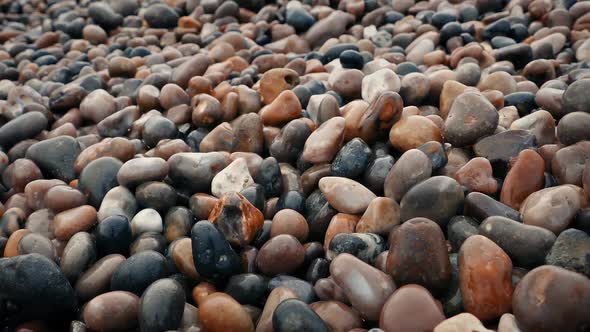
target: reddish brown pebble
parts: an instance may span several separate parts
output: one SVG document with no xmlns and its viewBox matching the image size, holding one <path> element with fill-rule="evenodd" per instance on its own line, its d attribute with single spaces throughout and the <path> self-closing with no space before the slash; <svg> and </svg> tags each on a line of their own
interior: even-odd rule
<svg viewBox="0 0 590 332">
<path fill-rule="evenodd" d="M 458 260 L 460 287 L 465 310 L 484 322 L 498 318 L 511 310 L 513 287 L 511 279 L 512 273 L 512 263 L 509 257 L 502 249 L 489 239 L 480 235 L 473 235 L 466 240 L 460 248 Z"/>
</svg>

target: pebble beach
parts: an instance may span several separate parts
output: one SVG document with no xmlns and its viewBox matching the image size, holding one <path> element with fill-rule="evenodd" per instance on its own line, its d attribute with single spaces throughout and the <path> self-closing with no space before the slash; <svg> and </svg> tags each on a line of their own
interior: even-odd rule
<svg viewBox="0 0 590 332">
<path fill-rule="evenodd" d="M 0 0 L 0 332 L 125 332 L 590 332 L 590 1 L 553 0 Z"/>
</svg>

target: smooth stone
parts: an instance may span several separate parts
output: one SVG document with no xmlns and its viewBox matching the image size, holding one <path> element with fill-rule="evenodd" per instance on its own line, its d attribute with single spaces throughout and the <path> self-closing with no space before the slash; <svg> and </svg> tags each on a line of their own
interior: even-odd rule
<svg viewBox="0 0 590 332">
<path fill-rule="evenodd" d="M 125 260 L 124 256 L 117 254 L 111 254 L 103 257 L 90 266 L 78 279 L 75 284 L 75 291 L 78 298 L 84 301 L 89 300 L 109 290 L 112 275 Z"/>
<path fill-rule="evenodd" d="M 516 130 L 527 130 L 535 135 L 538 145 L 541 146 L 554 143 L 555 139 L 555 120 L 551 114 L 544 110 L 538 110 L 512 122 L 509 129 Z"/>
<path fill-rule="evenodd" d="M 445 290 L 451 279 L 451 266 L 443 233 L 438 225 L 432 221 L 425 218 L 415 218 L 405 222 L 391 233 L 389 240 L 389 250 L 386 269 L 397 285 L 416 284 L 423 286 L 434 294 L 439 294 Z M 428 243 L 427 247 L 422 245 Z"/>
<path fill-rule="evenodd" d="M 60 268 L 63 274 L 73 283 L 85 271 L 93 264 L 95 263 L 97 256 L 97 252 L 93 237 L 89 233 L 83 232 L 79 232 L 70 238 L 62 253 L 60 261 Z"/>
<path fill-rule="evenodd" d="M 112 254 L 116 253 L 119 254 L 124 254 L 128 253 L 130 245 L 132 241 L 132 236 L 131 225 L 126 217 L 119 215 L 115 215 L 106 218 L 98 223 L 94 233 L 95 233 L 97 247 L 99 255 Z"/>
<path fill-rule="evenodd" d="M 356 178 L 364 172 L 369 163 L 371 155 L 371 150 L 363 140 L 359 138 L 355 138 L 344 145 L 340 150 L 334 159 L 331 165 L 331 174 L 334 176 L 350 178 Z"/>
<path fill-rule="evenodd" d="M 330 331 L 328 327 L 318 314 L 313 311 L 306 303 L 298 299 L 287 299 L 282 302 L 275 308 L 272 319 L 272 323 L 273 331 L 280 332 L 311 331 L 326 332 Z"/>
<path fill-rule="evenodd" d="M 303 149 L 303 158 L 307 161 L 316 164 L 332 161 L 340 149 L 342 145 L 344 137 L 345 121 L 343 117 L 334 117 L 325 122 L 308 136 Z"/>
<path fill-rule="evenodd" d="M 329 246 L 326 255 L 328 259 L 333 259 L 338 255 L 344 253 L 350 254 L 369 264 L 374 264 L 375 261 L 378 255 L 386 249 L 385 241 L 378 235 L 370 233 L 339 233 L 334 236 L 329 243 Z"/>
<path fill-rule="evenodd" d="M 139 301 L 139 297 L 132 293 L 124 291 L 113 291 L 99 295 L 88 302 L 85 306 L 83 312 L 83 318 L 87 328 L 98 331 L 114 331 L 132 329 L 136 328 L 138 324 Z"/>
<path fill-rule="evenodd" d="M 432 164 L 430 159 L 426 154 L 419 150 L 415 149 L 411 149 L 403 153 L 401 156 L 393 166 L 386 177 L 384 185 L 384 195 L 398 202 L 400 202 L 405 194 L 415 185 L 420 182 L 429 178 L 432 173 Z"/>
<path fill-rule="evenodd" d="M 111 280 L 111 290 L 122 290 L 131 292 L 137 295 L 141 294 L 156 280 L 169 276 L 169 269 L 165 257 L 161 254 L 157 252 L 149 250 L 150 251 L 143 251 L 131 256 L 116 269 L 112 275 Z"/>
<path fill-rule="evenodd" d="M 80 174 L 85 167 L 91 162 L 102 157 L 112 157 L 123 162 L 132 159 L 135 153 L 135 148 L 132 142 L 126 138 L 118 137 L 114 138 L 107 138 L 98 143 L 90 145 L 81 152 L 74 162 L 74 169 L 76 174 Z"/>
<path fill-rule="evenodd" d="M 461 313 L 445 320 L 439 324 L 434 328 L 433 332 L 490 332 L 493 330 L 488 330 L 477 317 L 469 313 Z M 512 331 L 513 332 L 518 332 L 520 331 L 507 330 L 506 332 Z"/>
<path fill-rule="evenodd" d="M 262 312 L 259 320 L 256 326 L 256 332 L 273 332 L 272 322 L 272 318 L 275 310 L 278 305 L 284 301 L 288 299 L 297 299 L 298 295 L 288 288 L 284 287 L 277 287 L 271 291 L 267 298 Z"/>
<path fill-rule="evenodd" d="M 254 178 L 255 182 L 263 186 L 265 195 L 267 197 L 276 197 L 280 195 L 282 188 L 282 180 L 281 173 L 278 161 L 273 157 L 269 157 L 264 159 L 260 165 L 258 174 Z"/>
<path fill-rule="evenodd" d="M 296 119 L 285 125 L 274 138 L 268 149 L 271 156 L 275 158 L 278 162 L 294 162 L 302 152 L 312 131 L 308 124 L 304 121 L 300 119 Z M 320 144 L 327 136 L 332 137 L 332 132 L 333 128 L 338 127 L 341 132 L 333 137 L 335 147 L 329 146 L 329 151 L 335 150 L 332 156 L 333 158 L 340 147 L 342 138 L 337 138 L 344 135 L 344 121 L 340 118 L 342 120 L 335 120 L 338 124 L 332 123 L 329 129 L 324 130 L 322 134 L 315 134 L 319 137 L 315 143 L 309 143 L 308 156 L 322 160 L 321 158 L 325 158 L 323 154 L 325 150 Z M 331 157 L 328 161 L 332 161 Z"/>
<path fill-rule="evenodd" d="M 85 205 L 64 211 L 55 215 L 53 219 L 53 227 L 55 236 L 57 239 L 66 241 L 68 240 L 77 233 L 87 231 L 95 225 L 97 221 L 97 211 L 91 206 Z"/>
<path fill-rule="evenodd" d="M 315 302 L 310 305 L 311 309 L 323 320 L 331 331 L 338 332 L 347 332 L 355 328 L 358 328 L 362 326 L 362 321 L 359 315 L 355 310 L 340 302 L 336 301 L 318 301 L 320 302 Z"/>
<path fill-rule="evenodd" d="M 467 195 L 465 199 L 464 214 L 472 217 L 481 222 L 491 216 L 502 216 L 517 221 L 521 221 L 519 211 L 513 209 L 489 196 L 478 192 L 472 192 Z"/>
<path fill-rule="evenodd" d="M 304 262 L 304 251 L 303 247 L 295 237 L 286 234 L 282 234 L 272 238 L 265 243 L 260 250 L 256 259 L 256 264 L 258 268 L 262 273 L 267 275 L 286 274 L 292 273 Z"/>
<path fill-rule="evenodd" d="M 144 158 L 137 158 L 126 161 L 119 170 L 117 174 L 117 180 L 120 186 L 124 186 L 129 188 L 133 188 L 144 182 L 153 181 L 160 181 L 164 179 L 168 172 L 168 165 L 164 159 L 155 157 L 148 157 Z"/>
<path fill-rule="evenodd" d="M 366 210 L 370 203 L 376 196 L 368 189 L 359 183 L 349 179 L 338 177 L 330 177 L 332 176 L 320 179 L 319 184 L 320 189 L 328 201 L 334 208 L 343 213 L 357 214 L 362 213 Z"/>
<path fill-rule="evenodd" d="M 197 280 L 199 277 L 199 275 L 194 264 L 194 261 L 192 253 L 192 239 L 185 237 L 183 237 L 171 243 L 168 249 L 169 256 L 171 256 L 175 266 L 181 274 L 182 273 L 188 280 Z"/>
<path fill-rule="evenodd" d="M 283 91 L 291 89 L 299 84 L 299 75 L 294 70 L 285 68 L 274 68 L 264 73 L 260 80 L 260 94 L 264 103 L 268 105 L 274 101 L 280 94 Z"/>
<path fill-rule="evenodd" d="M 444 227 L 451 217 L 457 214 L 463 205 L 464 199 L 464 194 L 462 189 L 458 182 L 451 178 L 444 176 L 435 176 L 419 183 L 410 189 L 404 196 L 400 204 L 402 223 L 416 217 L 424 217 L 434 221 L 442 227 Z"/>
<path fill-rule="evenodd" d="M 24 235 L 20 240 L 17 245 L 17 251 L 18 255 L 23 255 L 35 253 L 39 254 L 53 261 L 57 262 L 58 256 L 57 249 L 51 240 L 38 233 L 30 233 Z"/>
<path fill-rule="evenodd" d="M 97 125 L 98 133 L 103 137 L 111 137 L 124 136 L 131 129 L 132 125 L 135 120 L 139 119 L 140 115 L 139 107 L 131 106 L 125 108 L 106 117 L 100 121 Z"/>
<path fill-rule="evenodd" d="M 498 182 L 493 176 L 493 171 L 492 166 L 487 159 L 481 157 L 477 157 L 472 159 L 460 168 L 455 174 L 454 178 L 463 186 L 472 192 L 479 192 L 492 195 L 496 193 L 498 189 Z"/>
<path fill-rule="evenodd" d="M 229 295 L 217 292 L 206 297 L 199 305 L 199 311 L 198 315 L 199 321 L 207 331 L 215 332 L 236 331 L 250 332 L 254 331 L 254 325 L 251 318 L 243 307 Z"/>
<path fill-rule="evenodd" d="M 66 185 L 59 185 L 49 188 L 46 193 L 43 201 L 43 205 L 49 209 L 57 213 L 76 208 L 80 207 L 86 204 L 87 199 L 83 193 L 78 190 Z"/>
<path fill-rule="evenodd" d="M 557 128 L 557 136 L 560 142 L 565 145 L 571 145 L 576 143 L 580 141 L 586 141 L 590 140 L 590 135 L 586 129 L 590 124 L 590 114 L 585 112 L 573 112 L 564 116 L 559 122 Z"/>
<path fill-rule="evenodd" d="M 237 118 L 233 124 L 234 138 L 232 147 L 232 151 L 237 152 L 248 152 L 262 154 L 262 150 L 264 149 L 264 142 L 263 125 L 261 117 L 257 114 L 251 113 L 247 113 Z"/>
<path fill-rule="evenodd" d="M 246 160 L 242 158 L 238 158 L 214 176 L 211 183 L 211 191 L 213 195 L 219 197 L 228 192 L 238 192 L 255 183 L 248 170 Z"/>
<path fill-rule="evenodd" d="M 230 243 L 236 246 L 244 246 L 252 242 L 259 231 L 261 230 L 264 220 L 263 214 L 242 195 L 239 193 L 230 191 L 222 195 L 209 215 L 208 220 L 216 226 Z"/>
<path fill-rule="evenodd" d="M 498 164 L 504 168 L 508 168 L 508 164 L 511 159 L 515 157 L 523 150 L 537 147 L 536 139 L 534 135 L 528 131 L 524 130 L 508 130 L 483 138 L 472 146 L 476 156 L 488 159 L 494 167 Z"/>
<path fill-rule="evenodd" d="M 147 8 L 143 14 L 143 17 L 147 23 L 149 27 L 159 29 L 167 29 L 176 28 L 179 17 L 178 13 L 172 8 L 164 4 L 153 4 Z"/>
<path fill-rule="evenodd" d="M 494 106 L 484 97 L 481 94 L 473 92 L 465 92 L 455 98 L 445 122 L 443 134 L 445 140 L 455 146 L 461 147 L 473 144 L 482 137 L 488 136 L 494 133 L 498 124 L 499 116 Z"/>
<path fill-rule="evenodd" d="M 117 106 L 114 97 L 112 96 L 106 91 L 102 89 L 97 89 L 88 94 L 82 101 L 80 104 L 80 113 L 83 118 L 90 120 L 95 123 L 99 123 L 100 122 L 117 111 Z"/>
<path fill-rule="evenodd" d="M 180 238 L 190 235 L 190 231 L 194 223 L 194 216 L 190 209 L 183 206 L 174 206 L 168 210 L 164 218 L 164 232 L 167 240 L 171 242 Z"/>
<path fill-rule="evenodd" d="M 325 301 L 332 300 L 341 302 L 349 305 L 350 303 L 341 287 L 337 285 L 332 277 L 326 277 L 318 280 L 315 284 L 313 288 L 317 295 L 320 300 Z"/>
<path fill-rule="evenodd" d="M 573 220 L 577 212 L 582 208 L 588 206 L 588 198 L 581 188 L 571 185 L 562 185 L 554 187 L 546 188 L 538 191 L 528 196 L 521 206 L 520 211 L 522 218 L 522 222 L 525 224 L 542 227 L 551 231 L 557 235 L 567 228 Z"/>
<path fill-rule="evenodd" d="M 553 175 L 558 179 L 560 184 L 571 184 L 579 186 L 583 186 L 582 180 L 583 178 L 583 173 L 587 159 L 590 157 L 590 142 L 586 141 L 582 141 L 573 145 L 562 148 L 556 151 L 551 161 L 551 170 Z"/>
<path fill-rule="evenodd" d="M 106 195 L 110 190 L 118 185 L 117 180 L 117 174 L 123 163 L 115 158 L 109 157 L 102 157 L 91 162 L 81 171 L 78 188 L 88 197 L 88 203 L 96 208 L 100 207 Z"/>
<path fill-rule="evenodd" d="M 38 254 L 30 254 L 0 259 L 0 267 L 3 272 L 0 276 L 0 294 L 3 298 L 8 299 L 21 308 L 26 308 L 25 317 L 42 319 L 69 316 L 73 316 L 77 306 L 77 300 L 74 291 L 66 278 L 61 272 L 56 264 L 50 260 Z"/>
<path fill-rule="evenodd" d="M 392 70 L 387 68 L 383 68 L 372 73 L 362 78 L 362 99 L 370 103 L 378 96 L 385 91 L 399 92 L 401 87 L 401 81 L 397 74 Z"/>
<path fill-rule="evenodd" d="M 329 75 L 328 83 L 332 88 L 332 90 L 342 97 L 349 99 L 357 99 L 361 97 L 362 89 L 362 82 L 364 79 L 364 75 L 362 71 L 355 69 L 341 69 L 335 70 Z"/>
<path fill-rule="evenodd" d="M 209 191 L 211 182 L 213 178 L 218 172 L 229 164 L 229 160 L 228 156 L 220 152 L 208 152 L 206 153 L 178 153 L 169 158 L 167 162 L 169 167 L 169 171 L 168 175 L 173 182 L 183 188 L 186 188 L 190 193 L 201 192 L 205 192 Z"/>
<path fill-rule="evenodd" d="M 417 149 L 425 153 L 429 158 L 431 162 L 433 171 L 438 170 L 445 166 L 448 162 L 448 158 L 447 153 L 443 145 L 440 142 L 432 141 L 424 144 L 418 147 Z"/>
<path fill-rule="evenodd" d="M 502 315 L 498 324 L 498 332 L 520 332 L 522 331 L 518 325 L 514 315 L 512 314 L 507 313 L 507 314 Z"/>
<path fill-rule="evenodd" d="M 88 8 L 88 14 L 92 19 L 95 22 L 100 26 L 106 30 L 110 30 L 115 28 L 119 26 L 123 23 L 123 18 L 120 14 L 115 13 L 109 4 L 102 2 L 92 3 Z"/>
<path fill-rule="evenodd" d="M 325 249 L 329 249 L 331 241 L 336 235 L 343 233 L 349 234 L 354 232 L 357 223 L 360 217 L 354 215 L 348 214 L 339 213 L 332 217 L 326 230 L 323 245 Z"/>
<path fill-rule="evenodd" d="M 588 254 L 590 251 L 590 237 L 585 232 L 575 229 L 567 229 L 560 234 L 548 253 L 546 259 L 547 264 L 560 267 L 589 276 L 590 274 L 590 263 L 587 258 Z"/>
<path fill-rule="evenodd" d="M 277 212 L 272 219 L 270 234 L 271 238 L 283 234 L 291 235 L 298 239 L 302 243 L 304 243 L 308 236 L 309 231 L 309 227 L 305 218 L 297 211 L 290 209 L 284 209 Z"/>
<path fill-rule="evenodd" d="M 217 280 L 226 279 L 239 272 L 240 268 L 240 261 L 238 256 L 234 251 L 221 232 L 213 224 L 208 221 L 200 221 L 195 224 L 191 230 L 192 250 L 194 262 L 196 269 L 201 276 L 208 279 Z"/>
<path fill-rule="evenodd" d="M 223 292 L 229 295 L 237 301 L 242 304 L 259 305 L 265 302 L 265 297 L 267 290 L 267 280 L 263 276 L 252 273 L 245 273 L 232 276 L 228 281 Z"/>
<path fill-rule="evenodd" d="M 431 120 L 423 116 L 416 115 L 412 115 L 407 117 L 404 117 L 394 124 L 389 134 L 389 141 L 396 149 L 402 152 L 417 148 L 426 143 L 432 141 L 443 142 L 441 129 Z"/>
<path fill-rule="evenodd" d="M 391 199 L 386 197 L 377 197 L 371 201 L 365 212 L 356 224 L 355 228 L 355 232 L 360 233 L 374 233 L 382 235 L 387 235 L 396 226 L 400 224 L 400 208 L 398 203 Z"/>
<path fill-rule="evenodd" d="M 158 331 L 173 330 L 180 327 L 185 305 L 185 293 L 181 284 L 172 279 L 165 278 L 156 281 L 149 286 L 142 295 L 139 304 L 139 326 L 142 331 Z"/>
<path fill-rule="evenodd" d="M 516 160 L 509 171 L 504 181 L 500 196 L 500 201 L 516 210 L 519 209 L 523 201 L 531 194 L 543 188 L 544 182 L 545 163 L 542 157 L 535 151 L 527 149 L 520 152 Z"/>
<path fill-rule="evenodd" d="M 273 126 L 280 126 L 300 117 L 302 108 L 300 101 L 295 94 L 290 90 L 284 90 L 268 105 L 260 110 L 260 117 L 263 124 Z"/>
<path fill-rule="evenodd" d="M 26 158 L 32 160 L 41 170 L 47 178 L 55 178 L 63 181 L 68 182 L 76 178 L 74 170 L 74 162 L 82 150 L 79 143 L 73 138 L 69 136 L 60 136 L 36 143 L 29 147 L 26 153 Z"/>
<path fill-rule="evenodd" d="M 268 285 L 268 290 L 271 291 L 277 288 L 281 287 L 285 287 L 289 289 L 295 293 L 299 299 L 307 303 L 311 303 L 317 300 L 315 292 L 313 286 L 308 282 L 299 278 L 287 275 L 279 275 L 269 280 Z"/>
<path fill-rule="evenodd" d="M 565 330 L 573 331 L 582 329 L 590 323 L 589 318 L 585 313 L 590 301 L 590 281 L 583 275 L 557 267 L 544 265 L 527 273 L 517 286 L 514 292 L 512 305 L 514 314 L 520 328 L 524 331 L 533 330 L 542 331 Z"/>
<path fill-rule="evenodd" d="M 516 266 L 528 268 L 533 268 L 543 264 L 546 256 L 553 245 L 556 238 L 553 233 L 543 228 L 524 224 L 504 217 L 497 216 L 493 216 L 486 219 L 479 227 L 479 234 L 491 239 L 509 255 Z"/>
<path fill-rule="evenodd" d="M 464 242 L 459 252 L 459 275 L 461 292 L 465 311 L 474 315 L 482 321 L 486 321 L 498 318 L 503 314 L 511 310 L 513 288 L 511 280 L 512 268 L 512 262 L 506 253 L 492 241 L 482 235 L 473 235 Z"/>
<path fill-rule="evenodd" d="M 386 332 L 411 331 L 431 331 L 440 323 L 446 319 L 436 301 L 428 291 L 421 286 L 412 284 L 401 287 L 391 294 L 383 306 L 379 321 L 379 327 Z M 417 315 L 418 311 L 421 314 Z"/>
<path fill-rule="evenodd" d="M 139 206 L 154 209 L 163 213 L 176 204 L 177 200 L 177 193 L 173 187 L 163 182 L 151 181 L 153 182 L 147 182 L 137 187 L 135 195 Z"/>
<path fill-rule="evenodd" d="M 129 220 L 134 216 L 137 210 L 137 203 L 133 194 L 126 188 L 122 186 L 118 186 L 108 191 L 104 197 L 98 211 L 97 216 L 99 222 L 103 221 L 107 218 L 112 216 L 119 215 L 123 216 Z"/>
<path fill-rule="evenodd" d="M 590 108 L 588 105 L 590 101 L 585 91 L 590 87 L 590 79 L 581 79 L 574 82 L 568 86 L 563 95 L 563 108 L 565 113 L 578 112 L 590 112 Z"/>
<path fill-rule="evenodd" d="M 163 222 L 161 217 L 159 213 L 153 209 L 149 208 L 141 210 L 135 215 L 131 221 L 131 229 L 133 237 L 137 237 L 142 234 L 148 232 L 154 232 L 161 233 L 163 229 Z"/>
<path fill-rule="evenodd" d="M 11 120 L 0 127 L 0 145 L 6 149 L 10 148 L 14 145 L 26 139 L 32 138 L 38 135 L 41 131 L 47 127 L 48 121 L 46 117 L 40 112 L 28 112 Z"/>
<path fill-rule="evenodd" d="M 354 309 L 358 310 L 362 317 L 368 320 L 374 321 L 378 320 L 383 306 L 390 294 L 394 292 L 396 286 L 388 275 L 369 265 L 349 254 L 344 253 L 336 257 L 332 262 L 330 266 L 330 273 L 336 284 L 340 286 Z"/>
<path fill-rule="evenodd" d="M 449 222 L 446 227 L 446 231 L 448 239 L 450 243 L 453 252 L 458 252 L 461 246 L 469 236 L 480 234 L 478 229 L 479 224 L 476 220 L 471 217 L 465 216 L 453 216 Z"/>
</svg>

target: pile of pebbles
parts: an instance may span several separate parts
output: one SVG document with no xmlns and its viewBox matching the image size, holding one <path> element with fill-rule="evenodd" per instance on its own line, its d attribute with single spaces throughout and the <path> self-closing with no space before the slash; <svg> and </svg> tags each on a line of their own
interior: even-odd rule
<svg viewBox="0 0 590 332">
<path fill-rule="evenodd" d="M 312 0 L 271 2 L 266 0 L 113 0 L 109 1 L 1 0 L 0 5 L 0 255 L 0 325 L 8 331 L 166 331 L 246 332 L 477 331 L 587 331 L 590 319 L 590 1 L 556 0 Z"/>
</svg>

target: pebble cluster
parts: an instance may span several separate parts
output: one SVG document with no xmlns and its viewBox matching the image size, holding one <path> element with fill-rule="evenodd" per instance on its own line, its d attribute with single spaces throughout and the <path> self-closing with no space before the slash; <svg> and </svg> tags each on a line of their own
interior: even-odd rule
<svg viewBox="0 0 590 332">
<path fill-rule="evenodd" d="M 315 0 L 289 1 L 251 0 L 0 0 L 0 325 L 7 331 L 363 332 L 588 331 L 590 322 L 590 1 L 558 0 Z"/>
</svg>

